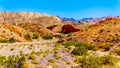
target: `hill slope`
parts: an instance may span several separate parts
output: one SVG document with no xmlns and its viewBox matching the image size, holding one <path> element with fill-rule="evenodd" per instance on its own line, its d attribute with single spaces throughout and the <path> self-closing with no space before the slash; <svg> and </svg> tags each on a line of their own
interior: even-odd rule
<svg viewBox="0 0 120 68">
<path fill-rule="evenodd" d="M 24 38 L 25 34 L 32 34 L 36 33 L 40 35 L 49 34 L 55 35 L 56 32 L 60 31 L 60 29 L 56 29 L 56 31 L 54 28 L 59 26 L 61 29 L 63 24 L 60 19 L 54 16 L 46 15 L 48 14 L 43 14 L 32 12 L 18 12 L 20 13 L 12 12 L 0 12 L 0 22 L 1 30 L 0 28 L 1 32 L 0 31 L 1 37 L 0 35 L 1 39 L 8 39 L 12 37 L 16 37 L 14 38 L 18 41 L 22 41 L 20 42 L 25 41 L 26 41 Z M 54 29 L 54 31 L 47 28 L 52 26 L 56 26 L 52 29 Z M 2 32 L 4 29 L 5 33 Z M 10 36 L 5 36 L 8 35 Z M 11 34 L 12 32 L 12 36 Z"/>
<path fill-rule="evenodd" d="M 93 25 L 89 26 L 87 30 L 86 28 L 86 30 L 74 33 L 71 37 L 72 39 L 78 42 L 83 42 L 90 43 L 94 44 L 98 46 L 101 46 L 109 44 L 112 46 L 113 45 L 120 45 L 119 41 L 120 43 L 120 19 L 118 18 L 109 18 Z"/>
<path fill-rule="evenodd" d="M 20 31 L 20 28 L 13 26 L 5 24 L 6 25 L 0 24 L 0 38 L 1 40 L 6 39 L 8 40 L 9 39 L 13 37 L 18 41 L 21 42 L 25 42 L 26 40 L 24 38 L 22 33 L 23 33 L 21 29 Z M 20 33 L 21 35 L 22 36 L 19 35 Z"/>
</svg>

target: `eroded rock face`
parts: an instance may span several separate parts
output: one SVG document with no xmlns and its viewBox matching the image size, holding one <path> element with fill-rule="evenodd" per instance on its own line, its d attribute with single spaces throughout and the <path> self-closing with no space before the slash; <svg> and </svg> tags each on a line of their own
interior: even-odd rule
<svg viewBox="0 0 120 68">
<path fill-rule="evenodd" d="M 76 32 L 80 30 L 81 29 L 77 29 L 72 26 L 73 25 L 68 24 L 67 25 L 63 25 L 62 30 L 61 32 L 67 34 L 67 33 Z"/>
</svg>

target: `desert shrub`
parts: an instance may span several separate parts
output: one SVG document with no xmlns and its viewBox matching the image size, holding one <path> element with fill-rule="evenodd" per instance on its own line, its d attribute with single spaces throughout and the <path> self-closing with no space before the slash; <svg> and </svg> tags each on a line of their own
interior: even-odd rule
<svg viewBox="0 0 120 68">
<path fill-rule="evenodd" d="M 31 63 L 34 64 L 38 64 L 38 61 L 36 60 L 32 60 Z"/>
<path fill-rule="evenodd" d="M 55 63 L 55 60 L 53 59 L 48 59 L 48 62 L 53 63 Z"/>
<path fill-rule="evenodd" d="M 77 47 L 83 46 L 87 48 L 89 50 L 96 50 L 98 49 L 94 46 L 96 45 L 86 43 L 80 42 L 75 45 Z"/>
<path fill-rule="evenodd" d="M 9 39 L 9 42 L 12 43 L 16 42 L 16 39 L 13 37 Z"/>
<path fill-rule="evenodd" d="M 31 41 L 32 40 L 30 34 L 26 34 L 24 37 L 26 40 Z"/>
<path fill-rule="evenodd" d="M 88 50 L 93 50 L 94 51 L 98 50 L 95 45 L 91 44 L 88 44 L 87 46 Z"/>
<path fill-rule="evenodd" d="M 100 32 L 100 33 L 104 31 L 104 29 L 102 27 L 99 32 Z"/>
<path fill-rule="evenodd" d="M 114 53 L 120 56 L 120 47 L 116 48 L 114 51 L 113 49 L 113 53 Z"/>
<path fill-rule="evenodd" d="M 36 60 L 36 57 L 32 54 L 31 53 L 28 57 L 28 59 Z"/>
<path fill-rule="evenodd" d="M 16 39 L 13 37 L 12 36 L 9 40 L 5 39 L 1 39 L 0 42 L 3 43 L 12 43 L 16 42 Z"/>
<path fill-rule="evenodd" d="M 3 33 L 6 33 L 6 31 L 3 31 Z"/>
<path fill-rule="evenodd" d="M 101 47 L 105 50 L 103 51 L 107 51 L 110 50 L 111 46 L 110 44 L 107 44 Z"/>
<path fill-rule="evenodd" d="M 94 50 L 94 51 L 98 49 L 95 47 L 96 46 L 91 44 L 85 43 L 80 42 L 76 44 L 75 43 L 75 48 L 73 49 L 72 54 L 77 55 L 86 55 L 89 49 L 90 50 Z"/>
<path fill-rule="evenodd" d="M 37 34 L 33 34 L 33 38 L 32 36 L 33 39 L 38 39 L 39 35 Z"/>
<path fill-rule="evenodd" d="M 86 56 L 82 58 L 79 60 L 81 63 L 79 68 L 112 68 L 110 67 L 116 68 L 117 67 L 118 68 L 117 65 L 118 67 L 117 62 L 119 62 L 119 59 L 115 57 L 109 55 L 101 56 L 93 55 L 91 56 Z"/>
<path fill-rule="evenodd" d="M 55 35 L 55 37 L 61 39 L 59 38 L 63 38 L 63 35 Z"/>
<path fill-rule="evenodd" d="M 5 56 L 0 55 L 0 66 L 3 66 L 4 64 Z"/>
<path fill-rule="evenodd" d="M 26 59 L 24 55 L 18 56 L 16 56 L 12 55 L 14 56 L 9 56 L 7 61 L 5 63 L 5 67 L 8 68 L 14 68 L 19 67 L 17 68 L 21 67 L 21 66 L 26 60 Z"/>
<path fill-rule="evenodd" d="M 11 48 L 10 51 L 13 51 L 14 49 L 15 48 Z"/>
<path fill-rule="evenodd" d="M 26 61 L 26 59 L 24 55 L 20 56 L 15 56 L 15 55 L 7 57 L 3 56 L 0 55 L 0 66 L 3 68 L 20 68 L 22 64 Z"/>
<path fill-rule="evenodd" d="M 75 47 L 72 52 L 72 54 L 77 55 L 81 55 L 82 56 L 83 55 L 87 55 L 88 49 L 87 48 L 83 46 L 78 46 L 80 47 Z"/>
<path fill-rule="evenodd" d="M 53 38 L 53 36 L 49 34 L 47 34 L 41 37 L 44 39 L 49 40 Z"/>
<path fill-rule="evenodd" d="M 83 46 L 87 48 L 89 45 L 89 44 L 81 42 L 78 43 L 74 46 L 78 47 Z"/>
<path fill-rule="evenodd" d="M 10 42 L 6 39 L 2 39 L 1 38 L 0 43 L 7 43 Z"/>
<path fill-rule="evenodd" d="M 72 34 L 73 33 L 68 33 L 67 37 L 68 36 L 69 38 Z"/>
<path fill-rule="evenodd" d="M 62 45 L 66 47 L 67 48 L 70 46 L 74 45 L 76 43 L 72 40 L 70 40 L 66 42 L 62 42 Z"/>
</svg>

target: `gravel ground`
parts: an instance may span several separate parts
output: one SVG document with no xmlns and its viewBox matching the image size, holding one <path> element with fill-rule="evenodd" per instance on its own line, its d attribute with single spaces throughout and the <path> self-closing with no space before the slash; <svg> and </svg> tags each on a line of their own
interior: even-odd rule
<svg viewBox="0 0 120 68">
<path fill-rule="evenodd" d="M 22 53 L 29 56 L 29 55 L 33 55 L 35 58 L 36 59 L 27 59 L 27 61 L 30 65 L 30 68 L 52 68 L 53 66 L 57 68 L 70 68 L 75 65 L 77 65 L 73 62 L 75 61 L 75 56 L 71 55 L 71 51 L 72 51 L 74 47 L 72 45 L 70 49 L 66 48 L 60 44 L 55 43 L 54 44 L 55 40 L 41 40 L 43 41 L 34 42 L 18 43 L 11 43 L 13 44 L 8 43 L 4 44 L 0 44 L 0 54 L 4 56 L 16 55 L 20 55 Z M 32 61 L 33 61 L 35 60 L 36 63 L 32 63 Z"/>
</svg>

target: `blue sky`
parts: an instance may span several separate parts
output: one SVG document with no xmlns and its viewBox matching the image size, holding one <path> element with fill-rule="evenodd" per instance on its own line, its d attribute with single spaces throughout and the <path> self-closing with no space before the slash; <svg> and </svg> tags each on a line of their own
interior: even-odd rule
<svg viewBox="0 0 120 68">
<path fill-rule="evenodd" d="M 58 15 L 62 17 L 71 17 L 79 19 L 87 17 L 100 17 L 114 15 L 114 16 L 119 15 L 120 15 L 120 0 L 0 0 L 0 11 L 13 11 L 17 12 L 24 11 L 45 13 L 52 15 Z"/>
</svg>

